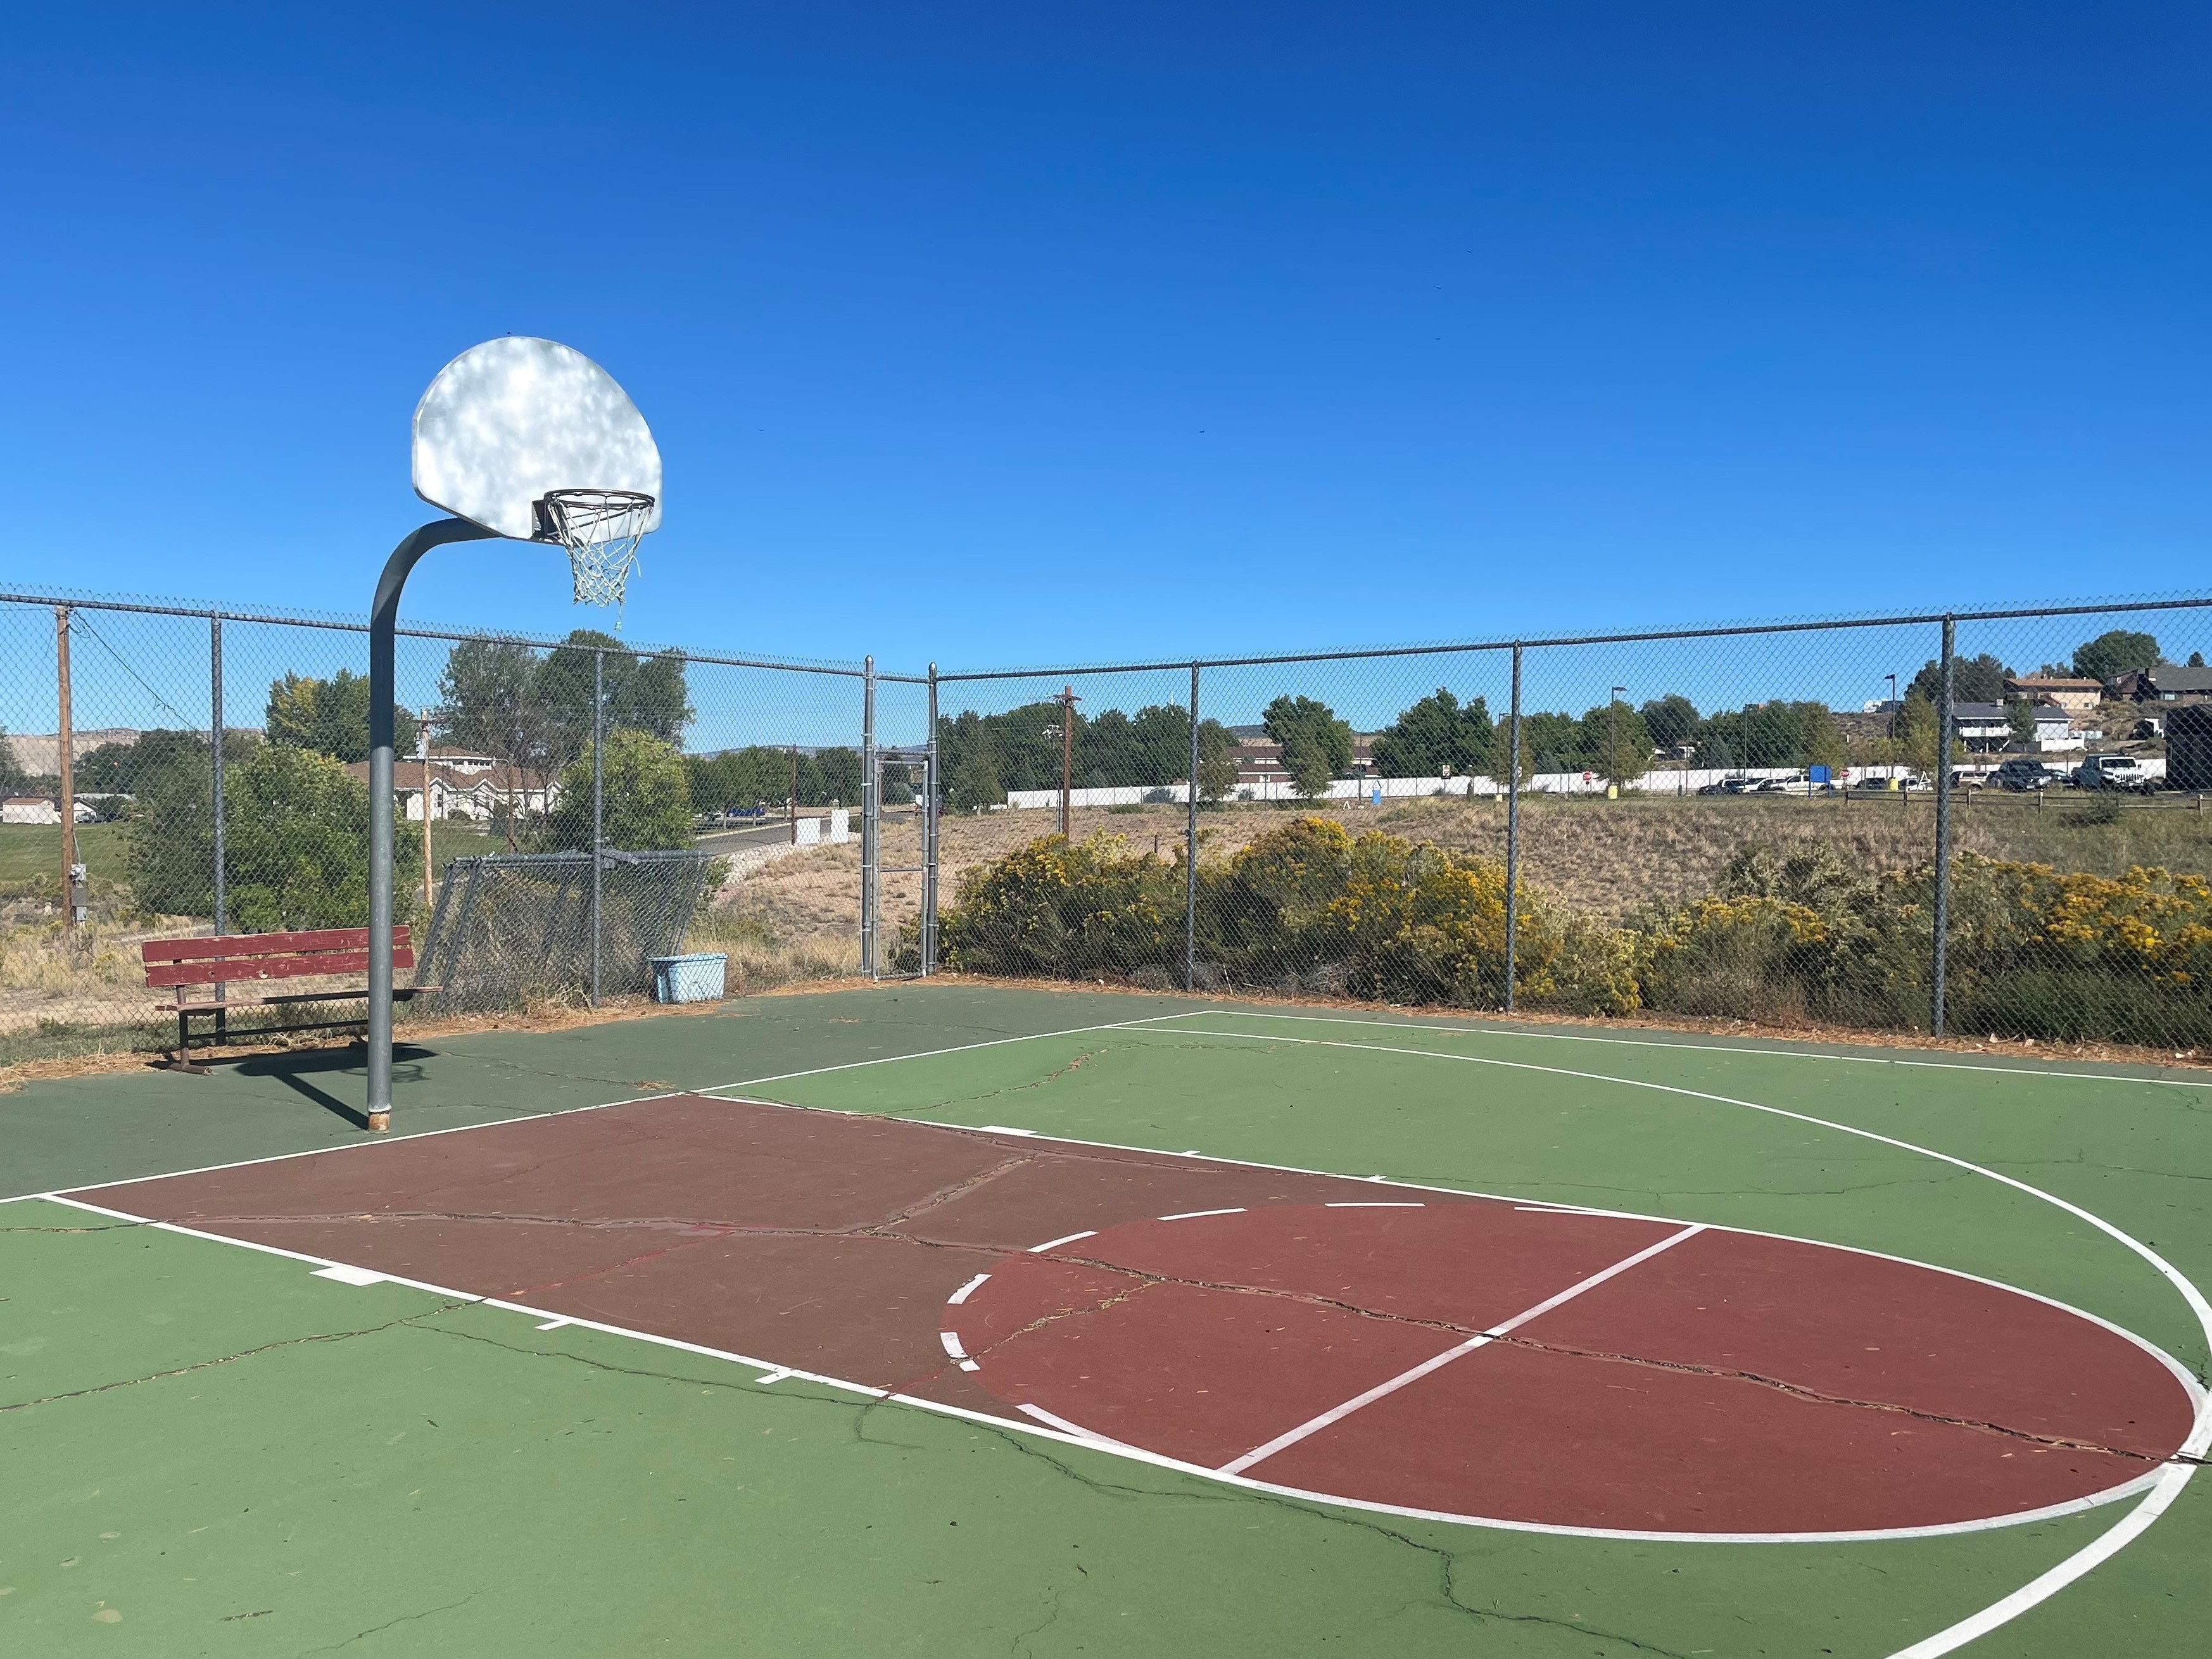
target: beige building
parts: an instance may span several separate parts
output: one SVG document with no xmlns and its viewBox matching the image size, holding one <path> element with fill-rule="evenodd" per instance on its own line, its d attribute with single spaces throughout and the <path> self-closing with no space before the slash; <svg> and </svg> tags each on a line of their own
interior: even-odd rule
<svg viewBox="0 0 2212 1659">
<path fill-rule="evenodd" d="M 2075 715 L 2093 711 L 2103 698 L 2103 685 L 2094 678 L 2032 676 L 2005 680 L 2004 691 L 2008 701 L 2024 700 L 2037 703 L 2049 703 Z"/>
</svg>

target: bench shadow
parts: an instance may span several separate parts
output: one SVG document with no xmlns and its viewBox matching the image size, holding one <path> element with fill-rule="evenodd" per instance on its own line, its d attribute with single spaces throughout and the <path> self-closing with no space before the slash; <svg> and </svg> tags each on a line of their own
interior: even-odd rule
<svg viewBox="0 0 2212 1659">
<path fill-rule="evenodd" d="M 315 1079 L 350 1073 L 357 1079 L 365 1077 L 365 1051 L 357 1046 L 342 1050 L 314 1050 L 250 1057 L 234 1063 L 238 1075 L 273 1079 L 356 1128 L 368 1130 L 366 1111 L 320 1087 Z M 434 1050 L 399 1043 L 393 1050 L 395 1086 L 423 1079 L 418 1062 L 433 1056 Z"/>
</svg>

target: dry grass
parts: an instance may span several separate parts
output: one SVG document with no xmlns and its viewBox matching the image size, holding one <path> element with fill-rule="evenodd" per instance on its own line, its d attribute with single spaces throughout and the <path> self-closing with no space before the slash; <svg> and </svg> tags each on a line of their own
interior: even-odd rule
<svg viewBox="0 0 2212 1659">
<path fill-rule="evenodd" d="M 1917 795 L 1875 797 L 1627 799 L 1527 797 L 1522 805 L 1521 848 L 1524 878 L 1582 914 L 1613 921 L 1653 902 L 1680 903 L 1710 890 L 1729 860 L 1746 842 L 1831 845 L 1858 868 L 1907 868 L 1929 858 L 1933 839 L 1932 798 Z M 2062 870 L 2117 875 L 2135 863 L 2199 872 L 2212 868 L 2212 817 L 2179 805 L 2130 805 L 2104 823 L 2084 797 L 1979 797 L 1955 809 L 1954 844 L 1996 858 L 2049 863 Z M 1506 810 L 1490 799 L 1426 798 L 1368 808 L 1337 800 L 1300 810 L 1339 820 L 1354 835 L 1370 828 L 1502 860 L 1506 845 Z M 1054 829 L 1048 812 L 1006 812 L 946 817 L 941 837 L 944 893 L 950 899 L 961 871 L 991 860 Z M 1185 809 L 1172 805 L 1130 812 L 1076 811 L 1071 829 L 1079 840 L 1100 830 L 1124 838 L 1131 848 L 1172 856 L 1185 834 Z M 1201 858 L 1224 858 L 1293 816 L 1290 807 L 1243 804 L 1200 814 Z"/>
</svg>

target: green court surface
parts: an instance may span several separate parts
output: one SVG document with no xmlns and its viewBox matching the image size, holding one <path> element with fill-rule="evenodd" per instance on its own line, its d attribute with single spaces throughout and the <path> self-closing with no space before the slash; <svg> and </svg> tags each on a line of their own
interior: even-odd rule
<svg viewBox="0 0 2212 1659">
<path fill-rule="evenodd" d="M 2212 1488 L 2170 1462 L 2150 1491 L 2063 1517 L 1932 1537 L 1837 1543 L 1668 1542 L 1473 1527 L 1282 1497 L 1035 1433 L 897 1404 L 713 1357 L 388 1282 L 358 1286 L 313 1275 L 300 1260 L 105 1217 L 43 1195 L 124 1179 L 363 1142 L 359 1051 L 252 1060 L 204 1079 L 151 1071 L 33 1084 L 1 1098 L 0 1222 L 0 1646 L 22 1655 L 1187 1654 L 2057 1656 L 2200 1652 L 2211 1603 Z M 1762 1231 L 1908 1257 L 2049 1297 L 2126 1328 L 2206 1378 L 2208 1334 L 2191 1284 L 2212 1284 L 2212 1075 L 1860 1048 L 1853 1050 L 947 984 L 750 1000 L 717 1011 L 538 1034 L 482 1032 L 408 1049 L 397 1069 L 396 1133 L 449 1129 L 684 1090 L 1176 1152 Z M 2051 1574 L 2069 1580 L 2043 1600 L 2016 1594 Z"/>
</svg>

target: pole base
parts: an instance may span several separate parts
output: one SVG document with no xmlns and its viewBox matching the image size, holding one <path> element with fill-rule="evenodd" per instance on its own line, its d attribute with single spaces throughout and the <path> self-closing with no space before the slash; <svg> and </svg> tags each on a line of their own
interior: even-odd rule
<svg viewBox="0 0 2212 1659">
<path fill-rule="evenodd" d="M 372 1133 L 385 1133 L 390 1130 L 391 1116 L 389 1110 L 373 1111 L 368 1114 L 368 1127 Z"/>
</svg>

